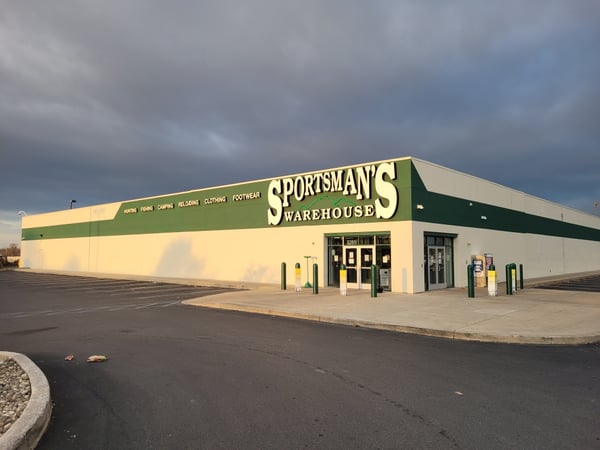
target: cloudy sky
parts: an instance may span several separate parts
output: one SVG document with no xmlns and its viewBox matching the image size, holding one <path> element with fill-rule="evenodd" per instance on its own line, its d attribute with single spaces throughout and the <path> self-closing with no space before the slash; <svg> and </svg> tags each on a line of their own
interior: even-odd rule
<svg viewBox="0 0 600 450">
<path fill-rule="evenodd" d="M 596 0 L 460 1 L 412 0 L 246 0 L 160 0 L 2 0 L 0 19 L 0 247 L 20 241 L 20 210 L 30 214 L 69 208 L 71 198 L 83 206 L 403 156 L 415 156 L 591 213 L 600 197 L 600 2 Z"/>
</svg>

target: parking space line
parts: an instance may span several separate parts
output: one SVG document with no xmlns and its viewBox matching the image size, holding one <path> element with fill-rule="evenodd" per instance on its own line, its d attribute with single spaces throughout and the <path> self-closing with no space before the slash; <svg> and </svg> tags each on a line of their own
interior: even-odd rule
<svg viewBox="0 0 600 450">
<path fill-rule="evenodd" d="M 156 303 L 152 303 L 146 304 L 139 306 L 131 308 L 133 309 L 142 309 L 159 305 L 163 304 L 163 302 L 160 302 Z"/>
<path fill-rule="evenodd" d="M 178 304 L 182 303 L 180 302 L 182 301 L 178 300 L 173 302 L 168 303 L 158 306 L 158 307 L 162 308 L 175 305 Z"/>
</svg>

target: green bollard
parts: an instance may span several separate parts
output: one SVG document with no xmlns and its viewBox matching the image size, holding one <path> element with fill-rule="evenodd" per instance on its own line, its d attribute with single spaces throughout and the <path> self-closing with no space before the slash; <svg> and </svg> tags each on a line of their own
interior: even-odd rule
<svg viewBox="0 0 600 450">
<path fill-rule="evenodd" d="M 287 286 L 286 285 L 286 264 L 287 263 L 283 262 L 281 264 L 281 290 L 286 290 Z"/>
<path fill-rule="evenodd" d="M 378 285 L 378 279 L 377 266 L 372 264 L 371 269 L 371 295 L 372 299 L 377 297 Z"/>
<path fill-rule="evenodd" d="M 507 295 L 512 295 L 516 292 L 517 288 L 516 282 L 517 280 L 516 267 L 516 263 L 511 263 L 506 265 L 506 291 Z"/>
<path fill-rule="evenodd" d="M 468 296 L 469 298 L 473 298 L 475 297 L 475 293 L 474 272 L 474 267 L 472 264 L 468 264 L 470 265 L 467 265 L 467 269 L 468 291 Z"/>
<path fill-rule="evenodd" d="M 315 263 L 313 265 L 313 293 L 314 295 L 318 294 L 318 265 L 319 264 Z"/>
<path fill-rule="evenodd" d="M 524 290 L 524 281 L 523 268 L 523 264 L 519 264 L 519 278 L 520 276 L 519 283 L 521 291 L 523 288 Z"/>
</svg>

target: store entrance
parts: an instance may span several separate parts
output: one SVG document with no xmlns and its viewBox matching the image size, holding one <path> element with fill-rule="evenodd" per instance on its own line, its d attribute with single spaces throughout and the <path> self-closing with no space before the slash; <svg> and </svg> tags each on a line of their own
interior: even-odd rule
<svg viewBox="0 0 600 450">
<path fill-rule="evenodd" d="M 373 262 L 374 250 L 374 246 L 358 246 L 354 247 L 345 247 L 345 262 L 347 270 L 347 276 L 348 288 L 366 289 L 370 289 L 372 281 L 371 278 L 371 266 L 375 263 Z"/>
<path fill-rule="evenodd" d="M 360 235 L 327 236 L 327 253 L 328 257 L 327 272 L 327 285 L 331 287 L 339 287 L 340 282 L 339 271 L 342 264 L 346 267 L 347 287 L 354 289 L 370 289 L 372 282 L 372 266 L 377 265 L 379 269 L 379 287 L 385 291 L 391 290 L 391 242 L 389 234 L 366 234 Z"/>
<path fill-rule="evenodd" d="M 429 246 L 428 249 L 428 260 L 429 282 L 429 289 L 433 290 L 438 289 L 442 289 L 447 287 L 446 280 L 445 253 L 445 247 Z"/>
<path fill-rule="evenodd" d="M 423 266 L 424 270 L 425 286 L 425 290 L 434 290 L 454 287 L 454 261 L 453 253 L 454 239 L 457 235 L 443 234 L 427 234 L 424 235 L 424 262 Z"/>
</svg>

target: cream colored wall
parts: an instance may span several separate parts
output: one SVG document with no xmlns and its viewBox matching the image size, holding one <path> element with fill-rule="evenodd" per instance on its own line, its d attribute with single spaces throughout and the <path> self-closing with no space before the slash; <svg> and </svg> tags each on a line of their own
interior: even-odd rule
<svg viewBox="0 0 600 450">
<path fill-rule="evenodd" d="M 22 216 L 22 228 L 30 228 L 88 222 L 91 220 L 110 220 L 115 217 L 122 203 L 111 203 L 86 207 L 80 207 L 72 209 L 26 216 Z"/>
<path fill-rule="evenodd" d="M 41 269 L 200 279 L 279 284 L 281 262 L 286 262 L 288 286 L 293 286 L 295 262 L 301 263 L 303 284 L 306 279 L 306 255 L 317 256 L 320 287 L 326 286 L 326 233 L 390 232 L 392 243 L 392 288 L 394 292 L 415 293 L 424 291 L 423 242 L 424 231 L 458 234 L 454 241 L 455 286 L 463 288 L 466 284 L 466 265 L 470 263 L 472 255 L 492 252 L 500 281 L 504 281 L 504 265 L 512 262 L 523 264 L 526 278 L 534 278 L 593 270 L 600 267 L 600 243 L 527 234 L 512 233 L 418 222 L 383 222 L 364 225 L 340 225 L 258 229 L 252 230 L 173 233 L 104 237 L 22 241 L 22 266 Z M 312 280 L 312 260 L 310 267 Z"/>
<path fill-rule="evenodd" d="M 415 263 L 415 292 L 422 292 L 424 288 L 422 260 L 424 244 L 423 238 L 424 232 L 453 233 L 457 234 L 454 243 L 455 287 L 463 287 L 467 285 L 466 267 L 471 261 L 471 256 L 492 253 L 498 276 L 498 281 L 505 281 L 504 266 L 509 263 L 524 264 L 524 278 L 540 278 L 559 274 L 583 272 L 600 269 L 600 242 L 595 242 L 538 235 L 506 232 L 415 222 L 414 227 Z M 417 255 L 421 258 L 418 262 Z"/>
<path fill-rule="evenodd" d="M 306 255 L 316 256 L 319 267 L 319 284 L 324 287 L 327 282 L 326 274 L 327 266 L 325 233 L 390 232 L 392 243 L 392 289 L 396 292 L 413 292 L 414 287 L 413 274 L 414 252 L 411 240 L 411 224 L 407 222 L 390 222 L 355 225 L 338 225 L 295 227 L 277 227 L 261 229 L 153 234 L 26 241 L 22 241 L 23 266 L 38 269 L 200 279 L 280 284 L 281 262 L 286 262 L 288 286 L 293 286 L 295 262 L 301 263 L 303 284 L 306 279 Z M 312 259 L 309 264 L 310 276 L 312 280 Z"/>
<path fill-rule="evenodd" d="M 407 222 L 397 222 L 394 226 L 391 236 L 392 248 L 392 288 L 393 292 L 408 293 L 418 292 L 418 280 L 414 277 L 418 270 L 419 261 L 422 261 L 422 255 L 417 256 L 418 251 L 412 238 L 413 234 L 413 222 L 405 221 Z"/>
<path fill-rule="evenodd" d="M 428 191 L 471 200 L 476 202 L 487 203 L 507 208 L 520 210 L 522 205 L 522 200 L 519 195 L 514 195 L 522 193 L 498 184 L 441 166 L 417 159 L 412 160 Z"/>
</svg>

